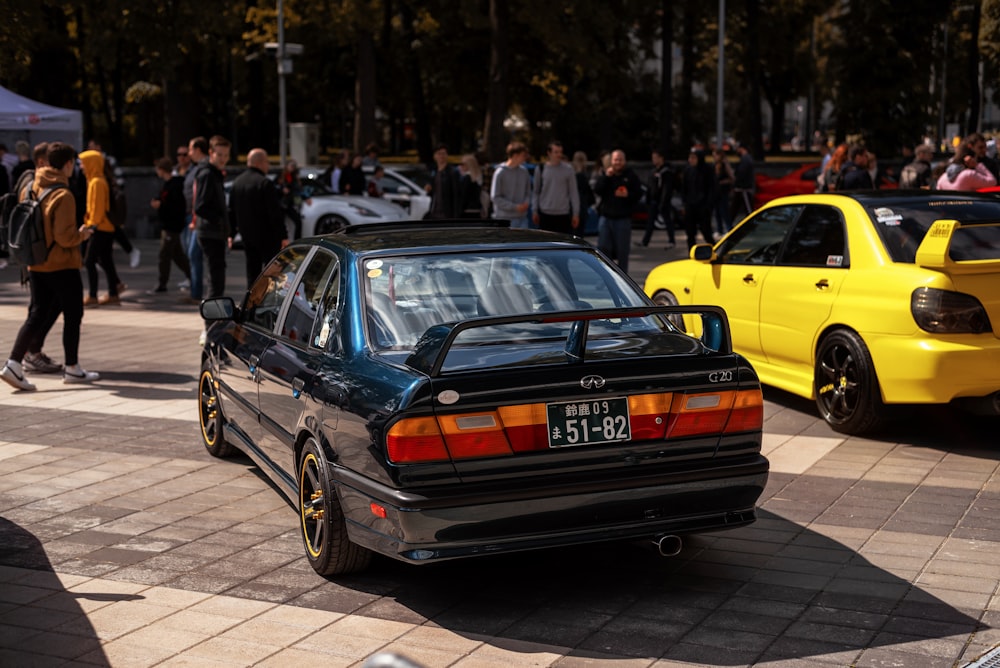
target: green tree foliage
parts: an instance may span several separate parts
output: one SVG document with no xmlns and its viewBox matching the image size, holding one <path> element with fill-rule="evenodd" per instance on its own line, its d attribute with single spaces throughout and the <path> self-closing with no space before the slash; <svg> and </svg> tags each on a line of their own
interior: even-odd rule
<svg viewBox="0 0 1000 668">
<path fill-rule="evenodd" d="M 525 141 L 536 156 L 552 138 L 595 157 L 597 150 L 620 147 L 643 159 L 651 145 L 669 143 L 681 151 L 714 135 L 718 10 L 717 2 L 628 0 L 578 0 L 546 4 L 531 0 L 284 0 L 285 39 L 305 47 L 286 79 L 288 121 L 319 123 L 324 148 L 360 148 L 373 136 L 390 152 L 411 152 L 426 160 L 434 143 L 445 142 L 454 153 L 484 149 L 489 100 L 501 101 L 489 117 L 496 138 L 487 157 L 498 161 L 498 148 L 514 137 Z M 86 132 L 123 158 L 144 164 L 197 134 L 230 136 L 240 152 L 259 145 L 274 153 L 278 143 L 277 65 L 263 44 L 277 40 L 276 0 L 233 0 L 210 8 L 195 0 L 161 0 L 157 2 L 61 0 L 38 4 L 1 0 L 0 84 L 45 102 L 84 110 Z M 813 92 L 815 120 L 830 119 L 826 129 L 839 139 L 860 134 L 876 152 L 893 156 L 899 145 L 936 131 L 940 119 L 975 126 L 977 83 L 972 73 L 980 57 L 987 82 L 1000 70 L 1000 0 L 983 0 L 981 22 L 964 4 L 937 0 L 845 0 L 833 3 L 816 0 L 727 0 L 725 129 L 755 143 L 766 134 L 775 150 L 787 139 L 792 119 L 784 119 L 785 106 Z M 497 36 L 490 20 L 490 7 L 502 3 L 509 18 L 504 30 L 505 60 L 490 98 L 491 45 Z M 677 72 L 661 86 L 664 29 Z M 514 131 L 501 123 L 510 116 L 525 121 Z M 941 109 L 941 80 L 946 78 L 946 98 Z M 761 128 L 760 108 L 772 124 Z M 944 25 L 948 26 L 948 50 L 944 52 Z"/>
</svg>

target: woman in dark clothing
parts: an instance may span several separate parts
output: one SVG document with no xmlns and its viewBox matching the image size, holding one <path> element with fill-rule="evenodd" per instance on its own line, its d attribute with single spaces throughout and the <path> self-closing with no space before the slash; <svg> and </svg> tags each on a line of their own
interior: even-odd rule
<svg viewBox="0 0 1000 668">
<path fill-rule="evenodd" d="M 705 152 L 696 148 L 688 155 L 688 165 L 682 173 L 682 186 L 683 216 L 689 249 L 695 245 L 698 231 L 701 231 L 706 243 L 714 243 L 711 223 L 712 207 L 712 197 L 714 190 L 714 168 L 705 162 Z"/>
<path fill-rule="evenodd" d="M 362 166 L 362 155 L 354 155 L 349 165 L 343 168 L 340 180 L 340 193 L 347 195 L 364 195 L 366 192 L 366 181 Z"/>
</svg>

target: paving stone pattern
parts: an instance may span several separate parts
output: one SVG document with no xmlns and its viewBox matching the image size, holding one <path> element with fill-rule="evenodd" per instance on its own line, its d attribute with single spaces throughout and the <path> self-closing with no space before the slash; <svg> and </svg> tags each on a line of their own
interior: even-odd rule
<svg viewBox="0 0 1000 668">
<path fill-rule="evenodd" d="M 128 291 L 121 307 L 86 311 L 80 361 L 103 376 L 94 386 L 64 385 L 55 377 L 33 375 L 38 392 L 0 392 L 0 666 L 287 666 L 291 665 L 358 666 L 378 652 L 396 652 L 424 666 L 907 666 L 962 666 L 1000 644 L 1000 604 L 998 423 L 942 409 L 912 411 L 877 439 L 846 438 L 826 428 L 809 402 L 767 389 L 765 446 L 774 467 L 755 525 L 687 539 L 679 556 L 664 560 L 644 545 L 597 545 L 413 567 L 380 557 L 364 575 L 332 579 L 317 577 L 302 555 L 295 511 L 244 456 L 222 462 L 207 455 L 199 442 L 196 409 L 199 319 L 195 307 L 176 303 L 181 292 L 145 295 L 155 283 L 155 243 L 140 241 L 145 264 L 134 270 L 119 256 Z M 25 314 L 26 296 L 8 268 L 0 285 L 0 348 L 8 348 Z M 649 268 L 673 255 L 653 247 L 634 251 L 633 275 L 641 282 Z M 232 294 L 242 287 L 240 254 L 233 252 L 229 272 Z M 61 360 L 59 323 L 46 344 L 47 353 Z"/>
</svg>

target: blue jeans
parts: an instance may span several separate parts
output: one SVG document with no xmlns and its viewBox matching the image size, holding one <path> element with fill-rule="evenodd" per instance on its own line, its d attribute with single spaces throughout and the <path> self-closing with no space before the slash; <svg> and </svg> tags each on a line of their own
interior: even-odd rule
<svg viewBox="0 0 1000 668">
<path fill-rule="evenodd" d="M 510 229 L 531 229 L 533 228 L 530 217 L 526 216 L 518 218 L 510 218 Z"/>
<path fill-rule="evenodd" d="M 197 234 L 189 230 L 187 252 L 190 262 L 190 298 L 201 301 L 203 297 L 203 288 L 204 262 L 202 250 L 197 240 Z"/>
<path fill-rule="evenodd" d="M 631 218 L 609 218 L 601 215 L 598 225 L 598 249 L 611 259 L 615 260 L 618 266 L 627 274 L 630 248 L 631 244 Z"/>
</svg>

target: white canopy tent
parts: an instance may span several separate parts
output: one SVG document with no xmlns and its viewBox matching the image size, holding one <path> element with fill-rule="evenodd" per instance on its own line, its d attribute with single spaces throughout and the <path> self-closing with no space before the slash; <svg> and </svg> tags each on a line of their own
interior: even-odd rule
<svg viewBox="0 0 1000 668">
<path fill-rule="evenodd" d="M 13 152 L 15 141 L 24 140 L 33 146 L 42 141 L 60 141 L 68 143 L 78 150 L 82 150 L 83 132 L 82 111 L 59 108 L 44 104 L 19 95 L 0 86 L 0 141 L 6 144 L 9 151 Z"/>
</svg>

